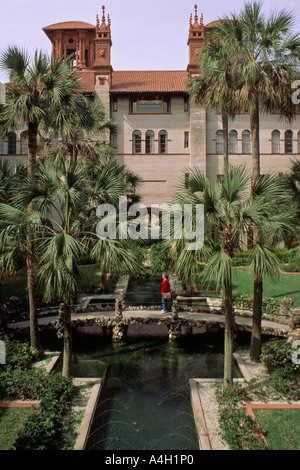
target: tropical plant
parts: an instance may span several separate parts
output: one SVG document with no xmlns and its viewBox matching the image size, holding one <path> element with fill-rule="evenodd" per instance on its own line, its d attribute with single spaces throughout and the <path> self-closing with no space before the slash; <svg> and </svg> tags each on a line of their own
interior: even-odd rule
<svg viewBox="0 0 300 470">
<path fill-rule="evenodd" d="M 264 219 L 260 225 L 254 228 L 253 233 L 257 228 L 256 235 L 253 239 L 253 245 L 250 251 L 249 263 L 254 273 L 254 287 L 253 306 L 252 329 L 250 349 L 250 357 L 252 361 L 259 362 L 261 351 L 261 328 L 263 297 L 263 281 L 265 277 L 274 278 L 279 275 L 280 261 L 278 257 L 276 248 L 278 244 L 287 240 L 295 235 L 297 227 L 292 206 L 292 198 L 282 179 L 268 174 L 252 179 L 251 192 L 250 198 L 254 201 L 257 197 L 260 202 L 267 204 L 269 208 L 269 213 L 268 218 Z"/>
<path fill-rule="evenodd" d="M 225 330 L 224 347 L 225 351 L 224 374 L 224 389 L 233 383 L 233 351 L 235 323 L 234 319 L 232 285 L 232 260 L 235 250 L 241 247 L 243 237 L 248 230 L 250 226 L 262 227 L 271 215 L 273 208 L 265 198 L 258 196 L 250 198 L 251 178 L 243 167 L 234 167 L 229 165 L 224 177 L 220 179 L 214 184 L 202 173 L 197 168 L 189 170 L 189 185 L 176 195 L 176 200 L 181 200 L 182 203 L 203 204 L 204 208 L 205 233 L 204 246 L 193 255 L 193 261 L 190 255 L 184 254 L 185 249 L 184 242 L 176 243 L 176 240 L 170 240 L 174 247 L 181 248 L 176 252 L 175 271 L 180 272 L 187 267 L 186 262 L 187 255 L 192 265 L 189 269 L 199 270 L 199 262 L 205 260 L 205 264 L 199 275 L 202 283 L 212 285 L 223 295 L 225 315 Z M 214 251 L 210 250 L 214 243 Z"/>
<path fill-rule="evenodd" d="M 281 11 L 266 18 L 262 11 L 262 4 L 256 1 L 246 3 L 241 13 L 237 15 L 233 13 L 222 20 L 213 28 L 215 36 L 223 39 L 226 43 L 229 56 L 235 56 L 235 60 L 227 71 L 231 85 L 240 95 L 240 103 L 243 103 L 243 109 L 249 111 L 252 143 L 252 167 L 254 176 L 260 175 L 260 143 L 259 139 L 260 125 L 260 112 L 275 109 L 282 115 L 290 119 L 296 111 L 296 106 L 292 101 L 292 82 L 299 78 L 300 50 L 300 35 L 293 32 L 294 16 L 292 12 Z"/>
<path fill-rule="evenodd" d="M 240 15 L 232 14 L 221 21 L 214 27 L 214 34 L 226 42 L 230 57 L 235 56 L 235 59 L 228 70 L 229 78 L 232 87 L 240 96 L 240 101 L 243 111 L 249 111 L 252 148 L 252 168 L 254 179 L 260 175 L 260 111 L 266 112 L 275 109 L 284 117 L 291 119 L 296 110 L 296 106 L 292 103 L 293 81 L 299 78 L 300 40 L 299 34 L 293 34 L 293 14 L 283 10 L 266 18 L 262 12 L 262 5 L 256 1 L 246 3 Z M 260 316 L 256 309 L 261 310 L 263 282 L 258 269 L 254 279 L 254 315 Z M 254 231 L 254 241 L 259 244 L 261 236 L 257 228 Z"/>
<path fill-rule="evenodd" d="M 240 109 L 241 105 L 240 100 L 240 96 L 233 87 L 231 81 L 230 71 L 235 60 L 235 55 L 231 55 L 231 50 L 227 45 L 226 40 L 214 33 L 214 28 L 209 28 L 206 32 L 206 44 L 199 52 L 199 62 L 200 76 L 191 77 L 188 83 L 188 87 L 191 100 L 207 109 L 222 113 L 223 148 L 223 171 L 226 172 L 228 166 L 229 144 L 228 125 L 229 117 L 233 118 Z"/>
<path fill-rule="evenodd" d="M 37 151 L 38 134 L 42 127 L 48 128 L 54 116 L 60 115 L 62 120 L 66 115 L 60 111 L 67 107 L 69 112 L 75 109 L 73 96 L 79 96 L 79 85 L 75 73 L 70 69 L 69 60 L 57 60 L 56 58 L 51 62 L 49 58 L 41 52 L 36 51 L 32 61 L 27 51 L 16 47 L 9 47 L 6 51 L 2 52 L 0 58 L 0 68 L 10 73 L 10 81 L 6 86 L 6 101 L 1 108 L 0 117 L 0 134 L 5 136 L 10 129 L 25 129 L 27 133 L 28 143 L 27 168 L 28 179 L 34 181 L 36 177 Z M 35 292 L 36 272 L 35 246 L 28 232 L 26 241 L 27 249 L 26 259 L 27 269 L 28 292 L 30 319 L 30 334 L 32 347 L 41 350 L 37 319 Z M 28 211 L 34 211 L 33 200 L 28 206 Z"/>
</svg>

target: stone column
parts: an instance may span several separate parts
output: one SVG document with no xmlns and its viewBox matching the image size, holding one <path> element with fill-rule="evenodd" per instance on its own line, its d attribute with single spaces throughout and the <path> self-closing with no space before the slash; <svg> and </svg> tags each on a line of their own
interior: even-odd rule
<svg viewBox="0 0 300 470">
<path fill-rule="evenodd" d="M 172 314 L 172 319 L 171 323 L 169 327 L 169 341 L 173 342 L 177 340 L 181 335 L 181 322 L 178 316 L 178 301 L 174 300 L 172 304 L 172 309 L 171 316 Z"/>
<path fill-rule="evenodd" d="M 125 322 L 122 314 L 123 310 L 124 292 L 121 292 L 118 298 L 116 298 L 115 305 L 115 314 L 116 318 L 114 327 L 113 328 L 112 341 L 114 342 L 121 341 L 125 339 L 128 326 L 127 326 Z"/>
</svg>

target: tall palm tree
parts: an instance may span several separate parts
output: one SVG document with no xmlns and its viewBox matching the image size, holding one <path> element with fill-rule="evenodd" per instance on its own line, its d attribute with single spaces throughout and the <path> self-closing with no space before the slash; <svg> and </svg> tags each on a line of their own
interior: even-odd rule
<svg viewBox="0 0 300 470">
<path fill-rule="evenodd" d="M 71 97 L 79 93 L 79 86 L 76 76 L 69 66 L 69 61 L 54 59 L 52 63 L 46 55 L 37 51 L 32 61 L 27 52 L 16 47 L 10 47 L 0 55 L 0 67 L 10 73 L 10 81 L 6 87 L 6 103 L 1 107 L 0 118 L 0 134 L 5 136 L 10 129 L 26 129 L 28 138 L 27 172 L 30 180 L 34 181 L 36 177 L 37 153 L 37 146 L 38 134 L 42 127 L 49 125 L 52 117 L 59 115 L 67 98 L 72 102 Z M 36 272 L 35 246 L 28 231 L 26 243 L 27 253 L 26 261 L 30 320 L 30 330 L 31 346 L 38 350 L 42 350 L 39 337 L 37 318 L 35 294 Z M 28 206 L 28 211 L 34 210 L 33 201 Z"/>
<path fill-rule="evenodd" d="M 252 361 L 259 362 L 261 351 L 261 331 L 263 288 L 263 279 L 266 277 L 273 278 L 277 276 L 279 271 L 280 262 L 276 254 L 276 247 L 279 243 L 289 239 L 295 236 L 297 229 L 297 221 L 292 203 L 292 195 L 286 186 L 283 178 L 267 174 L 259 177 L 252 180 L 250 198 L 254 201 L 256 197 L 261 201 L 265 201 L 269 208 L 269 217 L 265 219 L 259 227 L 258 235 L 253 239 L 253 246 L 249 254 L 249 263 L 253 270 L 255 282 L 255 292 L 253 304 L 252 331 L 250 349 L 250 357 Z"/>
<path fill-rule="evenodd" d="M 240 92 L 240 101 L 249 112 L 252 143 L 252 168 L 254 176 L 260 175 L 260 111 L 276 109 L 285 117 L 291 118 L 296 109 L 292 102 L 292 82 L 299 77 L 300 51 L 300 34 L 293 34 L 293 14 L 284 10 L 267 18 L 262 14 L 262 5 L 255 1 L 246 3 L 240 15 L 232 14 L 221 21 L 214 27 L 214 35 L 223 39 L 226 43 L 229 56 L 236 56 L 233 65 L 229 71 L 231 86 Z"/>
<path fill-rule="evenodd" d="M 29 179 L 34 182 L 36 178 L 38 137 L 43 129 L 51 136 L 51 134 L 62 139 L 67 149 L 67 154 L 71 155 L 73 159 L 77 158 L 78 149 L 83 145 L 79 137 L 83 130 L 87 134 L 103 132 L 107 129 L 116 129 L 110 121 L 105 122 L 103 108 L 99 105 L 90 102 L 82 93 L 76 72 L 70 68 L 70 59 L 59 59 L 55 58 L 51 61 L 45 54 L 37 51 L 32 62 L 27 52 L 15 47 L 11 47 L 0 55 L 0 67 L 10 72 L 10 82 L 7 86 L 6 102 L 1 109 L 0 118 L 0 132 L 5 135 L 10 128 L 27 128 L 28 142 L 27 170 Z M 31 341 L 32 346 L 41 350 L 38 331 L 35 298 L 35 282 L 36 278 L 35 261 L 35 246 L 28 233 L 27 238 L 27 269 Z M 28 211 L 34 210 L 34 201 L 32 198 L 28 205 Z"/>
<path fill-rule="evenodd" d="M 231 82 L 231 75 L 230 71 L 235 60 L 235 55 L 231 56 L 231 51 L 227 46 L 226 41 L 215 33 L 213 27 L 206 32 L 206 44 L 200 51 L 199 63 L 200 75 L 190 78 L 188 85 L 190 96 L 192 100 L 208 109 L 222 113 L 223 146 L 223 168 L 225 173 L 227 171 L 229 150 L 228 125 L 229 117 L 233 118 L 240 107 L 239 95 L 235 90 Z"/>
<path fill-rule="evenodd" d="M 292 102 L 292 84 L 299 76 L 300 50 L 300 35 L 293 33 L 293 13 L 282 11 L 267 18 L 262 14 L 262 5 L 256 1 L 246 3 L 241 13 L 237 15 L 233 14 L 218 23 L 214 29 L 214 34 L 218 37 L 222 37 L 226 42 L 231 56 L 235 55 L 236 59 L 229 72 L 232 86 L 240 95 L 240 101 L 243 105 L 243 109 L 250 113 L 250 124 L 252 148 L 252 167 L 253 177 L 257 178 L 260 174 L 260 111 L 269 111 L 276 108 L 282 116 L 291 119 L 297 107 Z M 259 319 L 260 315 L 263 287 L 263 280 L 258 268 L 254 277 L 254 317 Z M 259 244 L 261 237 L 257 227 L 254 231 L 254 241 Z"/>
<path fill-rule="evenodd" d="M 241 236 L 246 233 L 250 225 L 261 227 L 271 214 L 270 204 L 263 198 L 253 198 L 245 197 L 245 194 L 249 194 L 251 186 L 251 177 L 243 167 L 234 167 L 229 165 L 224 177 L 214 184 L 197 169 L 191 169 L 189 173 L 189 184 L 178 197 L 187 204 L 203 204 L 205 216 L 205 244 L 202 250 L 202 254 L 206 262 L 200 276 L 203 283 L 209 285 L 213 284 L 222 294 L 224 303 L 225 317 L 224 356 L 224 388 L 229 387 L 233 381 L 233 345 L 235 321 L 234 317 L 232 293 L 232 257 L 235 249 L 239 247 Z M 185 256 L 178 256 L 176 269 L 182 269 L 181 263 Z M 217 249 L 211 254 L 210 246 L 213 242 L 217 245 Z M 200 259 L 201 254 L 199 252 L 194 258 L 194 264 Z M 184 243 L 181 247 L 184 251 Z"/>
</svg>

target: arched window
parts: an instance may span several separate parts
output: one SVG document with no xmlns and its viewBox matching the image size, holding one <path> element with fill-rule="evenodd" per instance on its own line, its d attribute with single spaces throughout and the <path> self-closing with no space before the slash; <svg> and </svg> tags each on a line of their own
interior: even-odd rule
<svg viewBox="0 0 300 470">
<path fill-rule="evenodd" d="M 234 154 L 238 153 L 237 140 L 237 131 L 233 130 L 232 129 L 229 133 L 229 152 L 230 154 Z"/>
<path fill-rule="evenodd" d="M 167 133 L 165 130 L 161 130 L 158 135 L 159 139 L 159 153 L 167 153 Z"/>
<path fill-rule="evenodd" d="M 7 137 L 8 143 L 8 154 L 16 154 L 16 134 L 14 132 L 10 132 Z"/>
<path fill-rule="evenodd" d="M 141 153 L 141 133 L 139 130 L 135 130 L 132 135 L 132 153 L 135 154 Z"/>
<path fill-rule="evenodd" d="M 149 154 L 154 153 L 154 133 L 152 130 L 148 130 L 145 135 L 146 139 L 146 143 L 145 141 L 146 147 L 146 154 Z"/>
<path fill-rule="evenodd" d="M 288 129 L 285 133 L 285 153 L 293 153 L 293 131 L 289 130 Z"/>
<path fill-rule="evenodd" d="M 26 131 L 23 131 L 20 135 L 20 153 L 22 154 L 26 154 L 28 151 L 28 140 Z"/>
<path fill-rule="evenodd" d="M 245 154 L 251 153 L 250 136 L 250 131 L 248 130 L 244 130 L 242 133 L 242 153 Z"/>
<path fill-rule="evenodd" d="M 280 133 L 278 130 L 274 130 L 272 133 L 272 152 L 273 154 L 280 153 Z"/>
<path fill-rule="evenodd" d="M 222 130 L 218 130 L 216 133 L 216 154 L 224 153 L 223 152 L 223 132 Z"/>
</svg>

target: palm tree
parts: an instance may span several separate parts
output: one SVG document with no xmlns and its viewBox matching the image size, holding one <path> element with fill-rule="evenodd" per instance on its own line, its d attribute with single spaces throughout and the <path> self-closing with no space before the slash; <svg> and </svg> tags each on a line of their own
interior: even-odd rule
<svg viewBox="0 0 300 470">
<path fill-rule="evenodd" d="M 231 57 L 236 56 L 229 71 L 231 86 L 240 93 L 240 100 L 244 109 L 248 109 L 250 113 L 250 123 L 252 143 L 252 167 L 254 176 L 260 175 L 260 110 L 278 109 L 283 116 L 291 118 L 296 109 L 292 102 L 292 82 L 299 77 L 300 45 L 300 35 L 293 33 L 293 14 L 283 10 L 267 19 L 262 12 L 262 6 L 259 2 L 253 1 L 245 4 L 243 11 L 238 15 L 233 14 L 218 23 L 214 28 L 214 35 L 221 38 L 225 41 Z"/>
<path fill-rule="evenodd" d="M 272 213 L 269 203 L 263 198 L 258 197 L 254 198 L 245 197 L 245 194 L 249 194 L 251 186 L 251 179 L 243 167 L 234 167 L 229 165 L 224 177 L 214 184 L 196 168 L 189 171 L 189 185 L 178 195 L 182 202 L 193 204 L 203 204 L 205 216 L 205 244 L 200 253 L 194 255 L 194 263 L 200 260 L 201 255 L 207 260 L 199 277 L 205 285 L 213 285 L 222 293 L 225 313 L 225 326 L 224 349 L 225 354 L 224 365 L 224 388 L 230 387 L 233 380 L 233 346 L 235 322 L 234 317 L 232 291 L 232 257 L 235 249 L 239 247 L 241 236 L 246 233 L 250 225 L 261 227 L 268 219 Z M 182 262 L 186 256 L 178 256 L 176 270 L 183 269 Z M 214 242 L 217 246 L 212 255 L 211 247 Z"/>
<path fill-rule="evenodd" d="M 9 129 L 26 129 L 28 138 L 27 173 L 30 180 L 34 181 L 36 177 L 37 153 L 37 146 L 38 134 L 42 127 L 50 126 L 52 116 L 58 116 L 66 101 L 72 104 L 72 96 L 79 94 L 79 87 L 76 75 L 71 71 L 68 60 L 60 60 L 54 59 L 52 63 L 46 55 L 37 51 L 32 62 L 27 52 L 16 47 L 10 47 L 0 55 L 0 67 L 10 73 L 10 81 L 6 88 L 6 101 L 0 111 L 0 135 L 6 135 Z M 30 323 L 30 330 L 31 346 L 40 351 L 41 347 L 38 330 L 35 293 L 36 273 L 35 246 L 28 232 L 26 241 L 27 249 L 27 258 L 26 256 Z M 33 200 L 28 206 L 28 211 L 34 211 Z"/>
<path fill-rule="evenodd" d="M 229 145 L 228 132 L 228 123 L 229 117 L 233 118 L 239 108 L 240 104 L 237 100 L 238 96 L 235 91 L 230 82 L 230 71 L 234 57 L 230 57 L 230 50 L 223 38 L 215 34 L 213 28 L 206 33 L 207 39 L 206 45 L 200 50 L 199 65 L 201 71 L 201 75 L 190 78 L 188 85 L 190 96 L 192 100 L 208 109 L 211 109 L 218 112 L 221 111 L 222 115 L 223 143 L 223 166 L 224 174 L 227 170 L 228 164 Z"/>
<path fill-rule="evenodd" d="M 261 331 L 263 288 L 263 280 L 265 277 L 274 278 L 278 275 L 280 264 L 275 248 L 281 242 L 287 240 L 295 235 L 297 228 L 297 220 L 295 220 L 295 213 L 292 203 L 292 196 L 285 184 L 285 180 L 281 178 L 267 174 L 254 179 L 251 186 L 251 199 L 254 201 L 257 197 L 261 201 L 265 201 L 269 209 L 269 215 L 259 227 L 258 234 L 253 241 L 253 246 L 249 254 L 249 263 L 254 273 L 254 284 L 255 288 L 253 306 L 252 329 L 250 349 L 250 357 L 252 361 L 259 362 L 261 351 Z"/>
<path fill-rule="evenodd" d="M 238 15 L 233 14 L 217 24 L 214 29 L 214 34 L 226 41 L 231 56 L 235 54 L 236 58 L 229 72 L 232 86 L 240 95 L 240 102 L 244 111 L 248 110 L 250 114 L 250 123 L 252 147 L 252 167 L 253 177 L 257 178 L 260 174 L 260 112 L 278 109 L 282 116 L 291 119 L 296 109 L 292 102 L 292 84 L 299 76 L 300 42 L 300 34 L 293 34 L 293 14 L 285 11 L 274 14 L 268 19 L 263 16 L 261 3 L 256 2 L 250 2 L 245 4 L 243 11 Z M 263 280 L 260 274 L 260 270 L 257 270 L 254 280 L 254 309 L 253 314 L 255 318 L 259 318 L 260 314 L 263 286 Z M 254 231 L 254 241 L 259 244 L 261 236 L 257 228 Z"/>
</svg>

